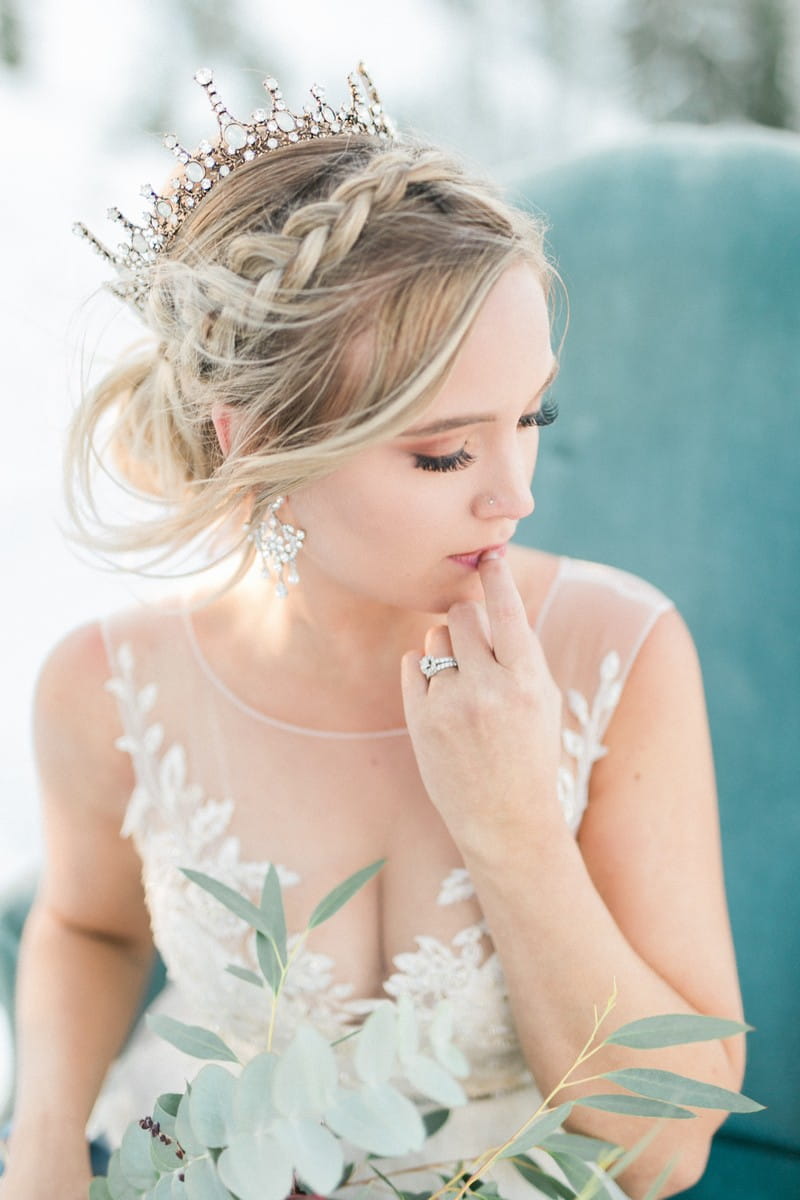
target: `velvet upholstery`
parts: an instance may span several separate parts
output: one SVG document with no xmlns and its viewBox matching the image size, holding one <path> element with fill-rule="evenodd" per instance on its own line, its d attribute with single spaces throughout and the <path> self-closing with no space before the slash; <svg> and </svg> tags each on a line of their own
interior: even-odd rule
<svg viewBox="0 0 800 1200">
<path fill-rule="evenodd" d="M 549 240 L 569 295 L 569 329 L 555 392 L 562 411 L 556 426 L 544 432 L 536 481 L 537 509 L 519 532 L 527 543 L 613 563 L 647 577 L 674 598 L 695 636 L 704 670 L 718 773 L 725 868 L 747 1018 L 758 1030 L 750 1036 L 746 1092 L 769 1107 L 763 1114 L 730 1118 L 718 1136 L 706 1178 L 689 1194 L 696 1199 L 800 1195 L 800 1097 L 795 1066 L 800 1059 L 800 816 L 798 734 L 800 727 L 800 487 L 800 137 L 754 130 L 695 130 L 678 128 L 633 144 L 593 153 L 518 181 L 515 191 L 550 220 Z"/>
</svg>

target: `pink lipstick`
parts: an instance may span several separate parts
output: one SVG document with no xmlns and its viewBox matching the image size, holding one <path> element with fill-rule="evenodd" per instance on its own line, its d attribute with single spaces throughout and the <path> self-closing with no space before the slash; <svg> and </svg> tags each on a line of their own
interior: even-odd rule
<svg viewBox="0 0 800 1200">
<path fill-rule="evenodd" d="M 468 568 L 473 570 L 477 568 L 484 554 L 493 551 L 496 555 L 505 556 L 506 544 L 504 543 L 499 545 L 484 547 L 476 551 L 461 555 L 455 555 L 449 556 L 451 561 L 459 563 Z"/>
</svg>

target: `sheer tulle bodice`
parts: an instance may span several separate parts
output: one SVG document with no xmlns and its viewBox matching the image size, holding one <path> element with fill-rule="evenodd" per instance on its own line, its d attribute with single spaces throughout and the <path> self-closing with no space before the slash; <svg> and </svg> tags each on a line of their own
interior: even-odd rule
<svg viewBox="0 0 800 1200">
<path fill-rule="evenodd" d="M 242 922 L 181 874 L 181 866 L 204 871 L 256 897 L 269 864 L 274 862 L 284 888 L 290 927 L 300 928 L 324 891 L 367 862 L 357 843 L 336 838 L 337 828 L 371 807 L 365 780 L 375 798 L 375 820 L 392 822 L 403 889 L 387 876 L 384 914 L 366 902 L 355 901 L 349 929 L 331 922 L 329 938 L 310 942 L 295 960 L 281 1002 L 277 1029 L 287 1039 L 299 1020 L 309 1020 L 333 1038 L 359 1018 L 381 995 L 411 994 L 423 1019 L 443 997 L 453 1006 L 458 1043 L 472 1064 L 466 1090 L 475 1099 L 462 1116 L 463 1133 L 469 1137 L 469 1108 L 481 1108 L 478 1139 L 463 1151 L 482 1149 L 493 1123 L 486 1105 L 507 1122 L 513 1118 L 502 1095 L 518 1091 L 529 1106 L 532 1086 L 515 1034 L 500 961 L 493 950 L 469 876 L 439 819 L 425 811 L 424 797 L 393 796 L 392 779 L 409 773 L 396 769 L 413 753 L 405 729 L 356 734 L 304 730 L 255 711 L 226 687 L 203 656 L 188 610 L 163 609 L 142 625 L 141 618 L 117 617 L 106 625 L 111 690 L 118 702 L 123 732 L 118 745 L 132 756 L 137 780 L 122 827 L 140 854 L 155 940 L 168 968 L 169 985 L 158 1003 L 162 1011 L 215 1028 L 244 1057 L 265 1047 L 266 998 L 224 969 L 230 964 L 256 969 L 253 941 Z M 564 696 L 559 796 L 567 824 L 577 833 L 588 797 L 591 768 L 608 750 L 602 741 L 637 651 L 668 601 L 652 587 L 621 571 L 563 558 L 538 617 L 537 628 L 553 675 Z M 117 1137 L 127 1121 L 148 1111 L 158 1089 L 169 1090 L 194 1070 L 145 1032 L 137 1034 L 110 1077 L 95 1113 L 95 1126 Z M 280 819 L 281 804 L 293 804 L 293 833 L 287 836 Z M 409 900 L 392 906 L 386 898 L 401 890 Z M 327 779 L 325 796 L 309 780 Z"/>
</svg>

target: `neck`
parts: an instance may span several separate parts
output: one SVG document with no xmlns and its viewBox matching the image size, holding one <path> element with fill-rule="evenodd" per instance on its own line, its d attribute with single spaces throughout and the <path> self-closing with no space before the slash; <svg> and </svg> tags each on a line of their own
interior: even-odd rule
<svg viewBox="0 0 800 1200">
<path fill-rule="evenodd" d="M 284 663 L 319 680 L 335 679 L 341 687 L 385 680 L 387 686 L 399 687 L 399 661 L 407 650 L 422 650 L 426 630 L 444 620 L 442 614 L 419 612 L 384 604 L 357 594 L 331 580 L 314 578 L 314 571 L 305 571 L 299 586 L 290 586 L 288 596 L 282 600 L 270 594 L 271 585 L 259 576 L 248 578 L 247 585 L 250 612 L 257 613 L 254 634 Z"/>
</svg>

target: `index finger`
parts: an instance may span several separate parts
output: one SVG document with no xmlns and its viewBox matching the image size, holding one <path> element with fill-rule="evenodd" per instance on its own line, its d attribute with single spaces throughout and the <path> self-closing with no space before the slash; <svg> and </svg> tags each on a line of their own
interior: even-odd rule
<svg viewBox="0 0 800 1200">
<path fill-rule="evenodd" d="M 530 648 L 530 629 L 527 613 L 508 563 L 501 557 L 493 558 L 485 555 L 479 562 L 478 569 L 483 588 L 495 659 L 506 667 L 515 667 L 522 657 L 527 658 Z"/>
</svg>

